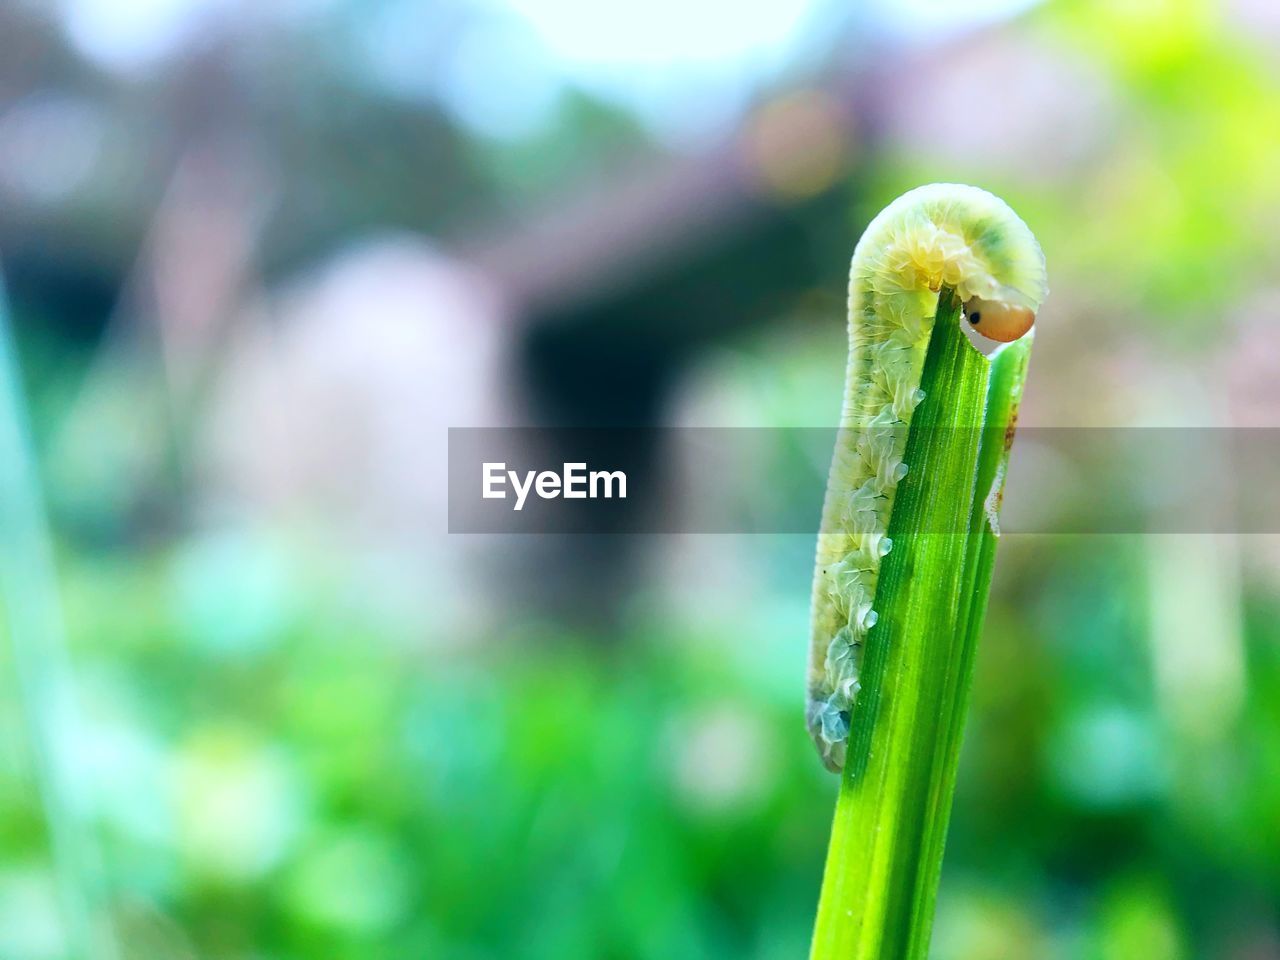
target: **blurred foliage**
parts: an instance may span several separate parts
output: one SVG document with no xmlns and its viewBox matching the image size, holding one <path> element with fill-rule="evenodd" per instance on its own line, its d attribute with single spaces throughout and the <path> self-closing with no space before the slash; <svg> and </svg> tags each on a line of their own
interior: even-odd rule
<svg viewBox="0 0 1280 960">
<path fill-rule="evenodd" d="M 826 785 L 802 740 L 792 737 L 793 705 L 766 699 L 712 657 L 692 655 L 680 636 L 645 630 L 605 658 L 590 637 L 498 636 L 482 651 L 453 652 L 396 643 L 349 611 L 315 608 L 316 592 L 294 593 L 265 544 L 209 542 L 146 563 L 66 565 L 65 596 L 90 723 L 84 758 L 112 789 L 101 798 L 103 830 L 123 916 L 163 913 L 177 922 L 202 956 L 440 956 L 788 956 L 807 933 L 822 852 Z M 4 780 L 6 865 L 0 888 L 44 890 L 38 797 L 11 776 Z M 34 919 L 11 912 L 30 895 L 3 915 L 5 956 L 56 956 L 23 939 L 27 931 L 55 924 L 47 898 Z M 6 709 L 6 752 L 20 752 L 22 728 Z"/>
<path fill-rule="evenodd" d="M 520 626 L 474 650 L 399 640 L 332 589 L 298 583 L 278 545 L 243 538 L 202 542 L 140 562 L 66 561 L 64 592 L 89 726 L 82 758 L 104 790 L 96 803 L 125 943 L 172 942 L 147 956 L 218 956 L 326 957 L 407 956 L 794 957 L 807 941 L 835 785 L 813 758 L 782 665 L 791 646 L 773 618 L 738 614 L 716 624 L 639 621 L 613 642 Z M 1270 956 L 1276 942 L 1274 902 L 1280 859 L 1279 608 L 1251 609 L 1246 636 L 1251 680 L 1242 716 L 1219 740 L 1193 748 L 1172 735 L 1161 719 L 1145 668 L 1136 546 L 1122 539 L 1012 540 L 1004 546 L 1001 589 L 980 654 L 975 704 L 940 900 L 938 957 L 1063 956 L 1150 957 Z M 1 779 L 0 941 L 7 957 L 57 957 L 56 907 L 42 852 L 40 804 L 18 765 Z M 21 757 L 23 732 L 5 696 L 4 754 Z"/>
<path fill-rule="evenodd" d="M 281 960 L 364 958 L 797 958 L 807 948 L 835 791 L 803 733 L 801 689 L 811 537 L 714 544 L 710 561 L 660 601 L 637 589 L 617 628 L 585 629 L 511 614 L 502 573 L 485 573 L 497 622 L 388 616 L 369 595 L 388 587 L 286 524 L 241 530 L 182 501 L 183 471 L 156 484 L 175 501 L 116 511 L 129 498 L 85 493 L 133 483 L 99 451 L 136 446 L 159 414 L 125 371 L 106 423 L 79 447 L 79 475 L 48 468 L 64 603 L 87 727 L 76 756 L 96 788 L 90 816 L 103 841 L 113 917 L 127 957 Z M 1157 543 L 1139 538 L 1011 537 L 1001 548 L 940 898 L 935 950 L 938 959 L 1280 957 L 1280 566 L 1264 544 Z M 987 135 L 988 103 L 974 101 L 948 137 L 905 138 L 861 159 L 848 236 L 819 255 L 841 264 L 864 217 L 904 188 L 933 179 L 980 181 L 1022 212 L 1046 247 L 1053 286 L 1027 400 L 1054 414 L 1101 402 L 1116 420 L 1135 415 L 1126 388 L 1142 394 L 1167 346 L 1202 374 L 1280 270 L 1280 111 L 1274 42 L 1236 17 L 1249 3 L 1064 0 L 1046 4 L 989 37 L 998 85 L 1017 90 L 999 51 L 1070 60 L 1104 93 L 1086 150 L 1051 111 L 1031 128 L 1053 165 L 1002 166 L 1003 133 Z M 455 128 L 439 111 L 371 90 L 318 59 L 310 87 L 301 68 L 319 54 L 301 42 L 238 118 L 281 171 L 284 190 L 262 252 L 267 267 L 298 264 L 366 230 L 396 227 L 432 233 L 531 205 L 589 178 L 594 163 L 619 153 L 648 162 L 666 149 L 620 108 L 569 90 L 546 128 L 502 144 Z M 105 307 L 86 320 L 81 294 L 111 303 L 154 213 L 157 161 L 111 149 L 164 139 L 173 119 L 156 105 L 165 83 L 105 78 L 62 52 L 42 58 L 31 83 L 83 91 L 113 107 L 101 168 L 124 173 L 97 182 L 79 221 L 25 211 L 0 223 L 7 256 L 58 266 L 40 281 L 66 310 L 55 316 L 21 301 L 16 309 L 38 448 L 48 450 L 96 363 Z M 704 352 L 688 379 L 747 423 L 821 424 L 830 418 L 844 358 L 838 295 L 812 290 L 771 328 Z M 43 806 L 31 781 L 31 735 L 18 711 L 9 647 L 0 643 L 0 953 L 7 960 L 63 960 L 63 939 Z M 1179 694 L 1164 681 L 1168 621 L 1195 647 L 1239 653 L 1238 687 Z M 1196 604 L 1205 584 L 1227 596 L 1229 620 Z M 1147 364 L 1102 377 L 1126 343 Z M 430 566 L 413 588 L 447 608 Z M 957 52 L 946 73 L 985 62 Z"/>
<path fill-rule="evenodd" d="M 1051 113 L 1039 128 L 1049 140 L 1039 146 L 1058 159 L 1050 176 L 1030 162 L 1012 170 L 992 159 L 1002 146 L 987 139 L 981 103 L 965 121 L 971 133 L 961 152 L 893 154 L 880 166 L 876 186 L 866 197 L 866 215 L 882 201 L 924 181 L 977 179 L 1008 199 L 1035 229 L 1053 269 L 1053 292 L 1096 310 L 1139 311 L 1152 318 L 1142 333 L 1196 347 L 1223 322 L 1223 308 L 1280 267 L 1280 249 L 1267 226 L 1280 212 L 1280 100 L 1274 46 L 1251 35 L 1242 14 L 1266 4 L 1221 4 L 1205 0 L 1112 3 L 1105 0 L 1062 0 L 1034 10 L 1017 28 L 1017 41 L 1046 56 L 1080 64 L 1080 75 L 1064 75 L 1062 81 L 1097 80 L 1106 92 L 1100 103 L 1055 123 Z M 1075 160 L 1082 136 L 1096 141 Z M 993 116 L 999 131 L 1008 121 Z"/>
</svg>

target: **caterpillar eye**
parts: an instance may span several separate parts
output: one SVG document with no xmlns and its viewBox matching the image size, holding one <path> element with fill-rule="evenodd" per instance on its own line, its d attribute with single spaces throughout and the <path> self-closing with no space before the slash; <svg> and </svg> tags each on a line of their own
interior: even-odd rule
<svg viewBox="0 0 1280 960">
<path fill-rule="evenodd" d="M 1032 309 L 999 301 L 990 301 L 975 297 L 965 303 L 964 307 L 967 320 L 979 334 L 989 339 L 1001 342 L 1008 342 L 1019 339 L 1034 325 L 1035 315 Z"/>
</svg>

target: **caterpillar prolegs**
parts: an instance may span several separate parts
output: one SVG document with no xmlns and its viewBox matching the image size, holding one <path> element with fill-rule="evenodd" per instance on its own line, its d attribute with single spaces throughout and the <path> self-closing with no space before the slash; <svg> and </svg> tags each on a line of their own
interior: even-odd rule
<svg viewBox="0 0 1280 960">
<path fill-rule="evenodd" d="M 944 287 L 955 292 L 973 329 L 993 339 L 1010 342 L 1028 331 L 1047 292 L 1044 256 L 1027 226 L 1003 201 L 981 189 L 957 184 L 936 184 L 913 189 L 890 204 L 868 225 L 853 254 L 849 285 L 849 355 L 840 428 L 830 469 L 817 548 L 812 603 L 806 725 L 828 769 L 842 770 L 859 681 L 862 648 L 877 620 L 876 593 L 882 559 L 893 549 L 887 534 L 897 486 L 910 468 L 902 461 L 913 412 L 924 397 L 920 387 L 926 351 Z"/>
</svg>

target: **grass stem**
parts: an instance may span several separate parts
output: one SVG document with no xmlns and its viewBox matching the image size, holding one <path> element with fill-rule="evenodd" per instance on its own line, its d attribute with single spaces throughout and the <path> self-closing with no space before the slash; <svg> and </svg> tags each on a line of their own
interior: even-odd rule
<svg viewBox="0 0 1280 960">
<path fill-rule="evenodd" d="M 985 357 L 974 348 L 959 325 L 960 304 L 951 291 L 942 291 L 920 383 L 926 396 L 914 413 L 904 456 L 910 471 L 899 487 L 888 533 L 895 547 L 883 564 L 877 596 L 878 622 L 867 638 L 846 763 L 839 791 L 810 960 L 879 960 L 926 957 L 973 673 L 974 653 L 984 617 L 998 534 L 994 518 L 1031 342 L 1029 336 Z"/>
</svg>

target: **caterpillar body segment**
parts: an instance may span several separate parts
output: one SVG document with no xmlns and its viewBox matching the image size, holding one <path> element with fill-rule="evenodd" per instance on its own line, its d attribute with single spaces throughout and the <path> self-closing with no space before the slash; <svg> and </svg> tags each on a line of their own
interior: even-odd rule
<svg viewBox="0 0 1280 960">
<path fill-rule="evenodd" d="M 902 459 L 913 412 L 924 397 L 920 387 L 926 350 L 937 312 L 940 292 L 949 288 L 965 305 L 967 319 L 976 331 L 998 340 L 1013 340 L 1028 331 L 1047 292 L 1043 253 L 1029 229 L 1003 201 L 978 187 L 936 183 L 910 191 L 886 207 L 867 227 L 852 256 L 849 286 L 849 354 L 839 432 L 831 464 L 818 539 L 812 597 L 806 723 L 826 767 L 842 770 L 858 692 L 863 645 L 878 619 L 875 606 L 880 566 L 893 547 L 887 535 L 896 489 L 909 470 Z"/>
</svg>

